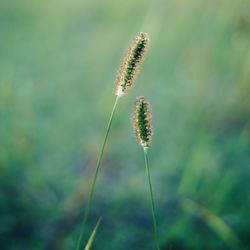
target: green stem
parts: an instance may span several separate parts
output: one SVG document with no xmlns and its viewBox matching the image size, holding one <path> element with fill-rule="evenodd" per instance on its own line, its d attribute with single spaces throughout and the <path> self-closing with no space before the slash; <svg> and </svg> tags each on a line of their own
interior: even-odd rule
<svg viewBox="0 0 250 250">
<path fill-rule="evenodd" d="M 93 179 L 89 196 L 84 214 L 84 216 L 82 224 L 81 229 L 78 240 L 76 249 L 79 250 L 81 250 L 82 240 L 86 222 L 87 222 L 88 217 L 91 205 L 93 198 L 96 182 L 100 167 L 100 165 L 103 155 L 107 140 L 110 130 L 114 115 L 117 105 L 119 98 L 119 96 L 117 96 L 110 116 L 106 131 L 101 149 L 97 163 L 95 173 Z"/>
<path fill-rule="evenodd" d="M 152 188 L 151 179 L 149 168 L 149 164 L 147 152 L 147 148 L 144 147 L 144 154 L 145 164 L 148 180 L 149 185 L 149 189 L 151 201 L 151 209 L 153 222 L 154 232 L 155 239 L 156 245 L 157 250 L 160 250 L 158 239 L 157 221 L 156 219 L 155 206 L 153 192 Z"/>
</svg>

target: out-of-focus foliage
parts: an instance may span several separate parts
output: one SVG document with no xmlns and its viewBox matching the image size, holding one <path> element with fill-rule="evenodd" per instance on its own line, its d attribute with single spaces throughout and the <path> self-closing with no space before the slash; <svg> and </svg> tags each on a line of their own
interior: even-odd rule
<svg viewBox="0 0 250 250">
<path fill-rule="evenodd" d="M 84 204 L 110 110 L 115 98 L 113 92 L 115 75 L 123 53 L 131 38 L 139 31 L 149 32 L 151 38 L 150 49 L 135 86 L 131 92 L 121 100 L 114 122 L 105 155 L 90 217 L 86 238 L 88 238 L 99 216 L 104 216 L 95 239 L 94 249 L 124 250 L 131 249 L 153 249 L 153 240 L 149 198 L 141 148 L 137 144 L 132 133 L 131 116 L 132 103 L 137 95 L 145 95 L 152 104 L 153 112 L 154 138 L 149 153 L 153 184 L 156 200 L 162 249 L 237 249 L 249 247 L 250 223 L 250 96 L 250 2 L 245 0 L 195 0 L 115 1 L 45 0 L 41 1 L 23 0 L 0 0 L 0 248 L 4 250 L 51 249 L 74 249 L 80 228 Z"/>
</svg>

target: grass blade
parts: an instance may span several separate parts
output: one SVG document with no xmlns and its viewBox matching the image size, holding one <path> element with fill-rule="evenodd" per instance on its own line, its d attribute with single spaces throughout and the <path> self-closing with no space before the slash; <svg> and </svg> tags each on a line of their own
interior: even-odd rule
<svg viewBox="0 0 250 250">
<path fill-rule="evenodd" d="M 98 231 L 98 228 L 102 219 L 102 217 L 100 217 L 97 222 L 92 232 L 86 245 L 84 249 L 85 250 L 90 250 L 96 235 L 97 229 Z"/>
<path fill-rule="evenodd" d="M 97 179 L 103 155 L 107 140 L 109 134 L 113 119 L 114 115 L 117 105 L 119 98 L 118 96 L 117 96 L 111 113 L 107 127 L 104 138 L 100 153 L 97 163 L 96 167 L 95 172 L 91 186 L 89 197 L 88 197 L 86 209 L 85 209 L 83 221 L 81 227 L 80 233 L 78 238 L 76 250 L 80 250 L 82 245 L 82 240 L 85 228 L 89 213 L 92 202 L 96 184 Z"/>
<path fill-rule="evenodd" d="M 238 237 L 223 220 L 212 212 L 212 211 L 205 207 L 188 198 L 184 198 L 181 200 L 181 204 L 184 209 L 185 210 L 189 212 L 197 214 L 213 231 L 217 233 L 217 234 L 225 243 L 231 249 L 244 249 L 242 244 L 239 238 Z"/>
<path fill-rule="evenodd" d="M 150 172 L 149 167 L 149 163 L 148 159 L 147 150 L 148 149 L 144 148 L 144 155 L 146 171 L 148 179 L 150 195 L 151 205 L 152 218 L 153 220 L 154 233 L 156 245 L 157 250 L 161 250 L 160 249 L 158 238 L 158 232 L 156 216 L 155 207 L 153 192 L 152 187 Z"/>
</svg>

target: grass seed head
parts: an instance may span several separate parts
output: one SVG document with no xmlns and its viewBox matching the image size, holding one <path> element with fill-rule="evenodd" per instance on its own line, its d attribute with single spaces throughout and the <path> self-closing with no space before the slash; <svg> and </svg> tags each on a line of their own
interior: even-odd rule
<svg viewBox="0 0 250 250">
<path fill-rule="evenodd" d="M 142 96 L 137 98 L 134 105 L 133 119 L 134 131 L 138 142 L 142 147 L 147 148 L 150 146 L 152 139 L 152 135 L 151 114 L 151 108 L 150 103 L 146 101 L 144 97 L 143 98 Z"/>
<path fill-rule="evenodd" d="M 140 32 L 134 39 L 131 43 L 127 52 L 124 58 L 120 67 L 119 72 L 116 79 L 116 84 L 115 91 L 116 95 L 121 96 L 123 96 L 129 89 L 132 86 L 138 72 L 140 64 L 142 63 L 148 44 L 149 38 L 147 34 L 148 33 Z"/>
</svg>

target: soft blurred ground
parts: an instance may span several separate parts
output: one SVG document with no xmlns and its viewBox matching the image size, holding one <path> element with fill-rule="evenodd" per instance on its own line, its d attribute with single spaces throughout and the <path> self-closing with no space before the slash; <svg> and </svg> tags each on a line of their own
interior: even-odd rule
<svg viewBox="0 0 250 250">
<path fill-rule="evenodd" d="M 0 7 L 0 249 L 7 250 L 74 249 L 81 224 L 83 208 L 110 110 L 114 101 L 113 89 L 115 76 L 123 53 L 132 37 L 139 31 L 147 31 L 151 38 L 150 49 L 134 88 L 119 104 L 98 182 L 93 208 L 90 215 L 89 228 L 90 231 L 101 214 L 103 218 L 93 249 L 123 250 L 132 249 L 153 249 L 152 230 L 148 191 L 141 148 L 137 145 L 132 132 L 131 119 L 132 104 L 136 96 L 145 95 L 153 107 L 154 140 L 149 153 L 154 190 L 156 199 L 162 249 L 250 249 L 250 219 L 250 97 L 250 2 L 245 0 L 199 0 L 115 1 L 45 0 L 41 1 L 23 0 L 1 0 Z"/>
</svg>

